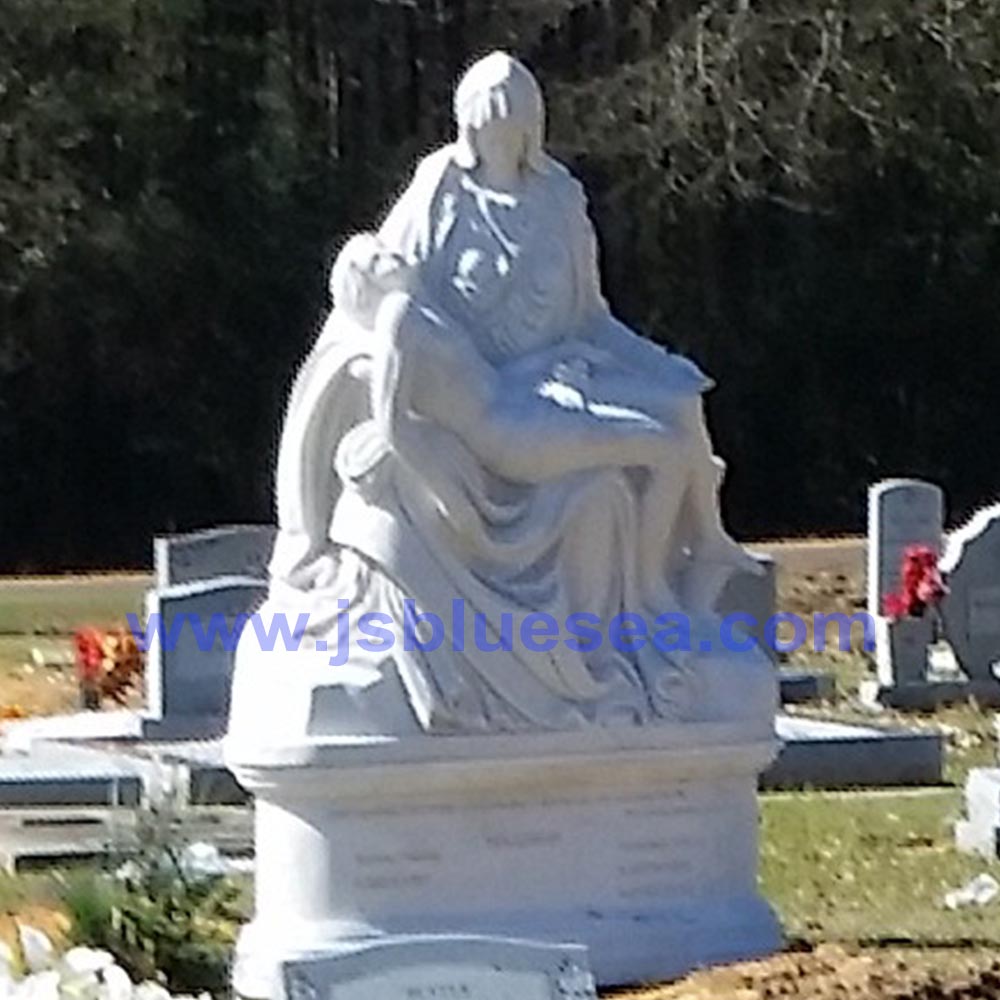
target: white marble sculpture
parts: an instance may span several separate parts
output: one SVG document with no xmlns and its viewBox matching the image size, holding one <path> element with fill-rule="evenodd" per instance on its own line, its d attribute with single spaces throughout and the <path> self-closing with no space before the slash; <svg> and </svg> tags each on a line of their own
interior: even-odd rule
<svg viewBox="0 0 1000 1000">
<path fill-rule="evenodd" d="M 272 589 L 264 615 L 311 613 L 306 639 L 335 647 L 337 615 L 348 601 L 352 635 L 365 612 L 385 613 L 401 623 L 405 598 L 451 623 L 455 599 L 461 600 L 470 637 L 478 614 L 496 639 L 507 613 L 515 637 L 525 614 L 545 612 L 561 623 L 578 611 L 607 622 L 623 609 L 653 622 L 662 612 L 681 612 L 704 624 L 731 572 L 757 566 L 727 535 L 720 522 L 717 494 L 722 464 L 713 456 L 702 413 L 702 394 L 712 384 L 693 363 L 638 336 L 611 315 L 599 286 L 596 242 L 581 184 L 542 148 L 544 108 L 538 83 L 522 64 L 498 52 L 480 61 L 464 78 L 454 100 L 459 139 L 426 157 L 377 233 L 354 237 L 341 252 L 332 272 L 333 310 L 294 387 L 281 443 L 277 475 L 278 538 L 271 566 Z M 338 678 L 321 655 L 322 685 L 345 684 L 359 725 L 378 732 L 407 725 L 407 710 L 386 697 L 385 673 L 397 672 L 414 720 L 426 731 L 517 730 L 697 717 L 705 714 L 704 683 L 735 710 L 760 711 L 760 698 L 746 698 L 754 678 L 695 678 L 696 655 L 661 652 L 650 642 L 632 657 L 610 648 L 576 653 L 560 642 L 555 651 L 481 651 L 473 641 L 458 653 L 450 636 L 432 655 L 394 643 L 391 654 L 355 648 Z M 242 650 L 235 699 L 272 698 L 267 678 L 254 676 L 249 654 Z"/>
<path fill-rule="evenodd" d="M 764 651 L 721 647 L 716 601 L 731 574 L 759 568 L 724 532 L 717 499 L 722 466 L 713 456 L 701 408 L 709 380 L 690 362 L 637 336 L 612 316 L 600 290 L 595 236 L 580 183 L 543 151 L 543 102 L 536 79 L 515 59 L 497 52 L 473 65 L 455 94 L 458 139 L 425 158 L 378 231 L 356 236 L 341 250 L 332 272 L 333 311 L 295 382 L 283 431 L 276 478 L 278 528 L 262 622 L 302 623 L 302 645 L 268 649 L 248 627 L 237 651 L 226 761 L 256 799 L 256 912 L 237 948 L 233 985 L 247 998 L 277 995 L 280 962 L 413 935 L 472 934 L 586 944 L 601 983 L 648 980 L 708 962 L 762 953 L 778 944 L 777 923 L 756 888 L 756 781 L 774 753 L 775 676 Z M 649 624 L 646 642 L 525 642 L 522 625 L 589 615 L 606 629 L 623 612 Z M 437 617 L 448 634 L 406 644 L 406 608 Z M 652 641 L 664 613 L 691 644 Z M 375 615 L 392 642 L 355 642 Z"/>
</svg>

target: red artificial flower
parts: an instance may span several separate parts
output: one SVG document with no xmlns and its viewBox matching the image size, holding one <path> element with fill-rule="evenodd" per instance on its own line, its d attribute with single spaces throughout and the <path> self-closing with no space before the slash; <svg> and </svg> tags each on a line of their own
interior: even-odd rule
<svg viewBox="0 0 1000 1000">
<path fill-rule="evenodd" d="M 937 605 L 948 591 L 939 570 L 937 552 L 929 545 L 911 545 L 904 550 L 901 564 L 899 592 L 884 595 L 882 613 L 893 621 L 908 617 L 920 617 L 926 609 Z"/>
<path fill-rule="evenodd" d="M 904 597 L 895 593 L 889 593 L 884 596 L 883 603 L 882 612 L 884 616 L 894 620 L 909 616 L 910 612 L 910 608 L 908 603 Z"/>
<path fill-rule="evenodd" d="M 78 628 L 73 637 L 78 681 L 87 707 L 98 708 L 103 699 L 110 699 L 121 705 L 126 704 L 129 693 L 143 674 L 143 657 L 133 634 L 126 628 L 103 630 L 90 626 Z"/>
<path fill-rule="evenodd" d="M 103 636 L 100 630 L 92 627 L 84 627 L 77 630 L 74 634 L 74 645 L 76 656 L 76 667 L 81 683 L 91 685 L 95 685 L 99 680 L 103 658 Z"/>
</svg>

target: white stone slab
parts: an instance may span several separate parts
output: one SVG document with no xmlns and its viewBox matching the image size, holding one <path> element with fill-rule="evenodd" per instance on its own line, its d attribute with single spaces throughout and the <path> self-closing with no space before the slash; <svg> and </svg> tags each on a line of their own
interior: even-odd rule
<svg viewBox="0 0 1000 1000">
<path fill-rule="evenodd" d="M 41 807 L 37 805 L 27 808 L 19 808 L 6 805 L 0 813 L 0 869 L 10 874 L 45 865 L 105 857 L 124 846 L 125 836 L 134 834 L 133 812 L 120 808 L 69 807 Z"/>
<path fill-rule="evenodd" d="M 0 755 L 0 805 L 17 805 L 21 806 L 65 804 L 108 805 L 125 804 L 134 805 L 139 801 L 143 783 L 143 769 L 135 762 L 91 748 L 40 743 L 33 746 L 29 754 L 6 748 Z"/>
<path fill-rule="evenodd" d="M 190 802 L 206 804 L 238 804 L 247 797 L 224 764 L 221 740 L 190 740 L 163 733 L 163 726 L 130 712 L 106 712 L 28 720 L 7 726 L 4 743 L 8 751 L 0 755 L 0 803 L 22 804 L 69 803 L 105 803 L 115 800 L 112 781 L 120 781 L 119 798 L 137 800 L 141 784 L 148 787 L 153 767 L 164 762 L 181 770 Z M 762 775 L 762 787 L 863 787 L 937 782 L 941 780 L 942 754 L 941 737 L 932 731 L 889 730 L 778 715 L 775 734 L 783 743 L 777 761 Z M 86 756 L 73 753 L 74 748 L 49 743 L 53 738 L 101 742 L 100 751 L 84 747 Z M 126 790 L 120 784 L 123 776 L 134 781 Z M 121 741 L 120 749 L 108 748 L 108 740 Z"/>
<path fill-rule="evenodd" d="M 61 715 L 33 717 L 22 720 L 13 720 L 5 724 L 3 742 L 6 748 L 24 753 L 31 750 L 36 743 L 106 741 L 185 740 L 209 739 L 220 730 L 219 714 L 162 718 L 146 710 L 135 711 L 123 709 L 116 710 L 79 712 Z"/>
<path fill-rule="evenodd" d="M 48 805 L 37 801 L 30 805 L 4 805 L 0 813 L 0 869 L 12 873 L 30 868 L 63 866 L 69 861 L 78 862 L 85 859 L 109 859 L 116 863 L 141 848 L 145 811 L 134 802 L 116 806 Z M 186 807 L 183 815 L 184 837 L 190 843 L 211 843 L 226 858 L 246 858 L 252 846 L 252 817 L 247 809 Z"/>
<path fill-rule="evenodd" d="M 955 826 L 956 846 L 960 851 L 979 854 L 992 860 L 1000 856 L 1000 768 L 975 768 L 970 771 L 965 785 L 965 806 L 966 818 L 959 820 Z"/>
<path fill-rule="evenodd" d="M 377 940 L 341 954 L 284 963 L 283 976 L 287 1000 L 597 1000 L 594 979 L 588 968 L 586 948 L 491 938 L 417 936 Z"/>
<path fill-rule="evenodd" d="M 60 715 L 35 717 L 10 722 L 5 725 L 3 742 L 6 749 L 20 753 L 28 753 L 36 742 L 65 740 L 70 741 L 120 739 L 135 739 L 143 736 L 145 720 L 141 711 L 121 710 L 79 712 Z"/>
<path fill-rule="evenodd" d="M 970 820 L 979 823 L 988 822 L 995 826 L 1000 826 L 1000 768 L 974 768 L 968 773 L 965 790 L 965 799 L 967 815 Z"/>
</svg>

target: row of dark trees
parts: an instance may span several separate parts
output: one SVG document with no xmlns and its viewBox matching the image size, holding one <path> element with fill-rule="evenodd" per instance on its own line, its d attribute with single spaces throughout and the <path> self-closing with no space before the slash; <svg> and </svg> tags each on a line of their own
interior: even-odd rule
<svg viewBox="0 0 1000 1000">
<path fill-rule="evenodd" d="M 270 516 L 271 459 L 288 381 L 325 307 L 325 268 L 344 234 L 372 224 L 423 152 L 450 135 L 450 88 L 465 65 L 494 46 L 512 49 L 536 69 L 548 93 L 551 147 L 586 181 L 602 245 L 605 287 L 618 314 L 649 335 L 693 354 L 720 382 L 709 407 L 718 446 L 731 465 L 726 500 L 731 525 L 745 535 L 860 528 L 865 484 L 886 474 L 919 474 L 943 483 L 958 514 L 999 486 L 1000 422 L 994 400 L 1000 370 L 1000 8 L 991 0 L 381 0 L 3 0 L 0 19 L 0 569 L 142 563 L 154 531 Z"/>
</svg>

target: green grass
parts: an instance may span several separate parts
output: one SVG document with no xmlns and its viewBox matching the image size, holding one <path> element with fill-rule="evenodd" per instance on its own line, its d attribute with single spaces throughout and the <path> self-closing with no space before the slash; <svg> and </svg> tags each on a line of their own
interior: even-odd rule
<svg viewBox="0 0 1000 1000">
<path fill-rule="evenodd" d="M 109 624 L 122 622 L 126 613 L 141 611 L 143 593 L 152 584 L 149 576 L 128 576 L 0 579 L 0 635 L 33 634 L 65 634 L 82 624 Z"/>
<path fill-rule="evenodd" d="M 31 905 L 55 905 L 61 893 L 61 881 L 58 875 L 48 872 L 30 872 L 13 875 L 6 872 L 0 872 L 0 913 L 15 912 Z"/>
<path fill-rule="evenodd" d="M 948 911 L 942 904 L 943 895 L 987 870 L 1000 881 L 1000 865 L 956 851 L 951 824 L 960 816 L 961 794 L 955 788 L 901 793 L 789 793 L 762 796 L 761 888 L 778 912 L 789 938 L 813 942 L 834 941 L 870 945 L 905 943 L 921 947 L 941 946 L 1000 945 L 1000 899 L 984 906 Z"/>
<path fill-rule="evenodd" d="M 48 638 L 42 639 L 33 635 L 6 635 L 0 634 L 0 675 L 9 670 L 18 669 L 23 665 L 31 662 L 31 649 L 41 642 L 52 643 L 65 642 L 65 640 Z"/>
<path fill-rule="evenodd" d="M 72 651 L 72 637 L 65 634 L 52 635 L 32 634 L 7 635 L 0 633 L 0 666 L 17 667 L 32 663 L 32 650 L 37 648 L 54 662 L 61 655 L 70 655 Z"/>
</svg>

